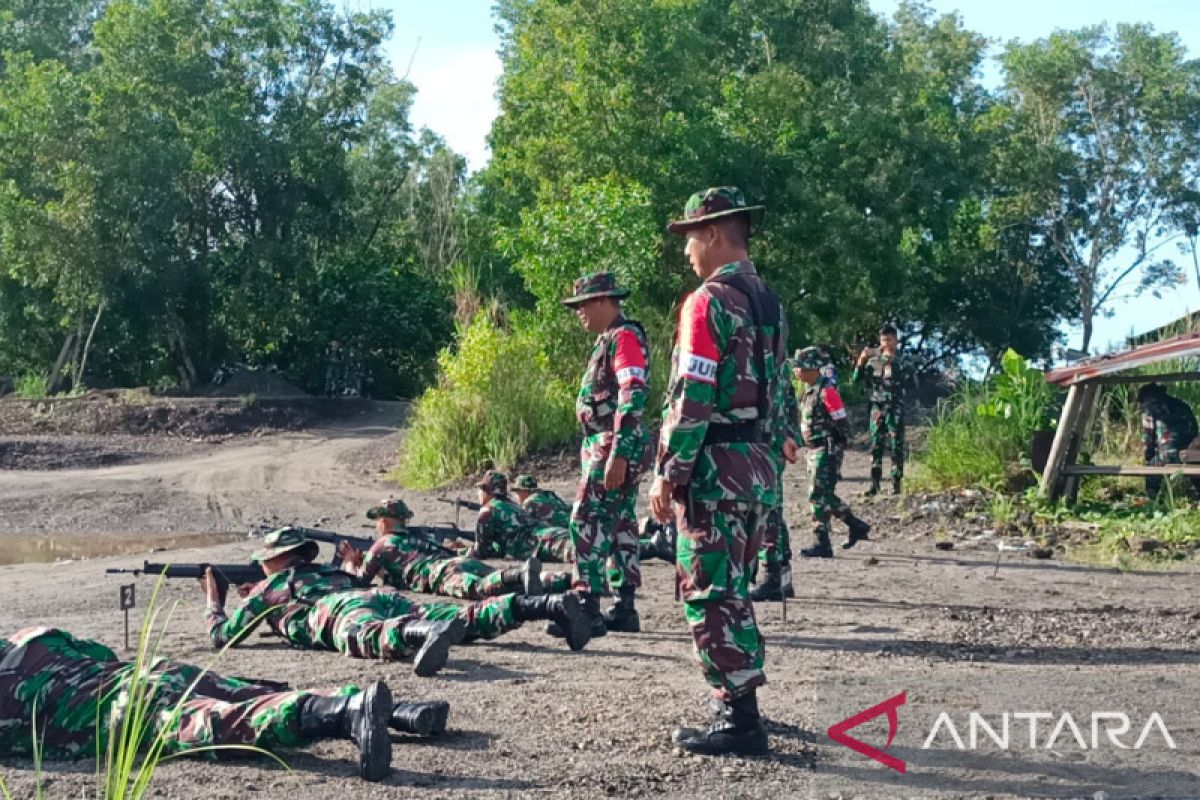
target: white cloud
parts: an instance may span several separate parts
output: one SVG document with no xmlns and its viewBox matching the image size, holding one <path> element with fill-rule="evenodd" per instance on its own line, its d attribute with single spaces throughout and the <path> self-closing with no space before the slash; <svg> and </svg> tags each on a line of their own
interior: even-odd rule
<svg viewBox="0 0 1200 800">
<path fill-rule="evenodd" d="M 499 56 L 490 48 L 429 51 L 417 51 L 409 79 L 418 89 L 410 118 L 415 127 L 427 127 L 443 136 L 454 150 L 466 156 L 472 171 L 484 167 L 490 155 L 485 141 L 492 122 L 498 112 L 498 104 L 495 98 L 496 82 L 502 72 Z M 403 69 L 406 59 L 396 67 Z"/>
</svg>

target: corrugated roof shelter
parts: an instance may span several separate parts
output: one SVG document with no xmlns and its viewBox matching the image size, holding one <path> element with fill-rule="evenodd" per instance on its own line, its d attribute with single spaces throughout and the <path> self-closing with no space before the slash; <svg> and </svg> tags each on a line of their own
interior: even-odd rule
<svg viewBox="0 0 1200 800">
<path fill-rule="evenodd" d="M 1069 390 L 1042 478 L 1041 492 L 1053 500 L 1065 493 L 1072 498 L 1077 492 L 1079 477 L 1085 475 L 1122 475 L 1145 476 L 1182 474 L 1200 477 L 1200 464 L 1157 466 L 1135 465 L 1081 465 L 1076 463 L 1080 446 L 1093 425 L 1100 389 L 1105 385 L 1159 382 L 1200 381 L 1200 371 L 1196 370 L 1154 375 L 1124 374 L 1130 370 L 1172 359 L 1200 358 L 1200 332 L 1192 332 L 1113 354 L 1098 357 L 1047 373 L 1046 380 Z"/>
</svg>

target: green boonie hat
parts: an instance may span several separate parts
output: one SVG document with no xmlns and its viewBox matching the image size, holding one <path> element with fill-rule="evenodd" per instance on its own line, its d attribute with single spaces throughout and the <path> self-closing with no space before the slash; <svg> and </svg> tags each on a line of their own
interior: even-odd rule
<svg viewBox="0 0 1200 800">
<path fill-rule="evenodd" d="M 264 538 L 264 547 L 252 554 L 251 559 L 257 562 L 261 562 L 290 551 L 303 549 L 302 555 L 305 561 L 311 561 L 316 558 L 319 553 L 319 544 L 309 539 L 298 529 L 288 526 L 271 531 Z"/>
<path fill-rule="evenodd" d="M 823 352 L 821 348 L 814 346 L 810 346 L 796 351 L 793 357 L 792 362 L 793 367 L 797 369 L 809 369 L 820 370 L 828 364 L 828 359 L 827 354 Z"/>
<path fill-rule="evenodd" d="M 764 206 L 747 206 L 742 191 L 735 187 L 715 187 L 693 194 L 688 200 L 684 210 L 683 219 L 670 222 L 667 227 L 668 232 L 681 234 L 692 228 L 699 227 L 718 219 L 740 214 L 752 214 L 763 210 Z"/>
<path fill-rule="evenodd" d="M 530 474 L 521 474 L 516 477 L 513 484 L 514 488 L 525 490 L 535 490 L 539 487 L 536 478 Z"/>
<path fill-rule="evenodd" d="M 369 509 L 366 513 L 366 517 L 373 520 L 382 518 L 405 519 L 410 519 L 413 515 L 410 509 L 402 500 L 396 499 L 387 499 L 382 501 L 377 505 Z"/>
<path fill-rule="evenodd" d="M 504 473 L 494 470 L 488 470 L 477 484 L 477 488 L 481 489 L 491 494 L 498 495 L 502 495 L 507 494 L 508 488 L 508 480 Z"/>
<path fill-rule="evenodd" d="M 600 271 L 587 274 L 575 281 L 573 285 L 573 296 L 567 298 L 562 301 L 564 306 L 573 307 L 589 300 L 603 297 L 624 298 L 630 294 L 630 290 L 618 286 L 615 274 L 610 271 Z"/>
</svg>

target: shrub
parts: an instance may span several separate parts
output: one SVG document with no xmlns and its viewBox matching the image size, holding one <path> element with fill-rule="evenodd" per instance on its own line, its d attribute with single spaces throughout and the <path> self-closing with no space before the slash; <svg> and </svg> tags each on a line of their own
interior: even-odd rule
<svg viewBox="0 0 1200 800">
<path fill-rule="evenodd" d="M 14 393 L 21 398 L 30 399 L 40 399 L 47 396 L 47 379 L 45 375 L 38 373 L 26 373 L 18 378 L 14 387 Z"/>
<path fill-rule="evenodd" d="M 569 441 L 575 432 L 574 387 L 554 377 L 536 333 L 515 324 L 507 331 L 495 323 L 485 308 L 462 332 L 457 349 L 445 349 L 439 356 L 439 383 L 425 392 L 415 405 L 410 428 L 402 450 L 398 477 L 405 486 L 417 489 L 429 488 L 489 467 L 508 469 L 528 452 Z"/>
</svg>

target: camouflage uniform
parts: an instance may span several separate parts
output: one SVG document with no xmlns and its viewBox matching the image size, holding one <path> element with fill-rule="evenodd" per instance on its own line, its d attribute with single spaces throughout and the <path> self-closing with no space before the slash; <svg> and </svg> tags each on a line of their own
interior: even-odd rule
<svg viewBox="0 0 1200 800">
<path fill-rule="evenodd" d="M 580 450 L 581 474 L 569 525 L 576 552 L 573 587 L 594 596 L 606 592 L 605 564 L 611 554 L 616 565 L 607 575 L 613 589 L 641 586 L 637 539 L 636 490 L 649 456 L 650 440 L 642 419 L 648 393 L 649 367 L 649 345 L 642 325 L 619 314 L 609 328 L 597 337 L 576 399 L 576 416 L 585 434 Z M 624 457 L 628 465 L 623 485 L 609 492 L 604 487 L 604 473 L 611 458 Z M 617 291 L 610 273 L 599 273 L 581 278 L 576 284 L 576 298 L 587 296 L 589 291 L 610 283 L 606 290 Z"/>
<path fill-rule="evenodd" d="M 30 755 L 34 720 L 45 760 L 95 756 L 105 750 L 110 733 L 119 723 L 119 715 L 127 705 L 134 664 L 118 660 L 113 651 L 94 641 L 79 639 L 59 628 L 25 628 L 6 640 L 0 640 L 0 755 Z M 148 664 L 145 675 L 153 684 L 152 712 L 146 718 L 154 726 L 147 736 L 162 734 L 166 753 L 180 753 L 216 745 L 250 745 L 269 750 L 301 744 L 306 740 L 299 722 L 301 703 L 312 696 L 349 696 L 360 691 L 352 685 L 326 691 L 284 691 L 238 679 L 223 677 L 187 664 L 156 658 Z M 173 713 L 186 694 L 188 699 Z"/>
<path fill-rule="evenodd" d="M 404 525 L 394 525 L 390 535 L 377 539 L 366 553 L 360 568 L 346 567 L 347 571 L 368 585 L 381 573 L 385 583 L 398 589 L 468 600 L 476 600 L 508 593 L 501 571 L 473 558 L 463 556 L 455 557 L 433 537 L 411 532 Z"/>
<path fill-rule="evenodd" d="M 535 489 L 522 503 L 522 508 L 528 513 L 546 525 L 563 528 L 569 528 L 572 507 L 552 491 L 544 489 Z"/>
<path fill-rule="evenodd" d="M 405 658 L 416 651 L 403 638 L 404 626 L 418 620 L 448 621 L 460 617 L 466 621 L 468 638 L 493 638 L 518 626 L 512 614 L 513 595 L 499 596 L 463 607 L 448 603 L 414 603 L 389 587 L 362 590 L 353 576 L 328 565 L 301 564 L 271 575 L 253 587 L 241 606 L 228 618 L 222 608 L 210 608 L 207 617 L 208 631 L 215 647 L 242 642 L 262 621 L 294 648 L 338 651 L 346 656 L 389 660 Z"/>
<path fill-rule="evenodd" d="M 1198 434 L 1197 416 L 1186 402 L 1170 395 L 1158 383 L 1143 389 L 1138 396 L 1143 410 L 1142 425 L 1144 460 L 1147 465 L 1161 466 L 1181 463 L 1181 451 L 1187 449 Z M 1157 497 L 1163 482 L 1161 476 L 1151 476 L 1146 479 L 1147 494 L 1152 498 Z M 1193 485 L 1200 489 L 1200 479 L 1192 479 Z"/>
<path fill-rule="evenodd" d="M 477 558 L 503 558 L 523 560 L 533 556 L 546 563 L 570 563 L 574 553 L 569 530 L 552 526 L 539 525 L 537 520 L 505 494 L 492 495 L 482 506 L 477 517 L 475 529 L 475 543 L 469 554 Z"/>
<path fill-rule="evenodd" d="M 759 565 L 769 571 L 778 566 L 782 568 L 789 564 L 791 559 L 790 534 L 783 512 L 783 491 L 782 474 L 787 465 L 782 450 L 784 440 L 789 438 L 796 443 L 800 443 L 800 434 L 796 424 L 798 417 L 797 399 L 789 370 L 785 367 L 779 378 L 783 388 L 784 408 L 783 417 L 785 422 L 777 429 L 777 439 L 774 448 L 778 478 L 778 503 L 769 510 L 762 546 L 758 554 Z"/>
<path fill-rule="evenodd" d="M 870 419 L 871 461 L 872 479 L 876 487 L 881 477 L 884 449 L 890 446 L 892 465 L 891 476 L 895 485 L 903 478 L 905 455 L 905 393 L 913 381 L 913 371 L 910 359 L 902 350 L 892 358 L 875 348 L 865 364 L 854 371 L 852 379 L 856 381 L 867 381 L 870 393 Z"/>
<path fill-rule="evenodd" d="M 756 625 L 753 605 L 748 596 L 748 578 L 764 535 L 770 510 L 779 505 L 777 455 L 775 448 L 779 426 L 783 425 L 784 384 L 779 378 L 786 356 L 786 327 L 776 299 L 761 281 L 749 261 L 727 264 L 708 278 L 686 301 L 681 313 L 659 443 L 655 474 L 674 485 L 679 584 L 698 659 L 705 677 L 719 699 L 731 701 L 763 684 L 764 640 Z M 757 292 L 763 306 L 755 315 L 750 294 L 727 281 L 737 281 Z"/>
</svg>

